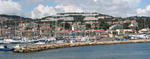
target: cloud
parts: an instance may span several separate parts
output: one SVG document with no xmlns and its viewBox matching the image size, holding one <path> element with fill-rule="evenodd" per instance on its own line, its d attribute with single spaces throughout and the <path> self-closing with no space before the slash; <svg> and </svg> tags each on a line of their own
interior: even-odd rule
<svg viewBox="0 0 150 59">
<path fill-rule="evenodd" d="M 126 2 L 131 6 L 136 6 L 137 7 L 141 2 L 141 0 L 122 0 Z"/>
<path fill-rule="evenodd" d="M 22 0 L 19 2 L 23 5 L 31 5 L 38 4 L 44 2 L 50 2 L 50 0 Z"/>
<path fill-rule="evenodd" d="M 149 4 L 146 8 L 147 11 L 150 11 L 150 6 Z"/>
<path fill-rule="evenodd" d="M 60 11 L 60 9 L 64 12 L 82 12 L 84 11 L 80 8 L 75 6 L 70 5 L 66 6 L 62 5 L 58 5 L 54 8 L 59 9 L 58 11 Z"/>
<path fill-rule="evenodd" d="M 142 9 L 140 8 L 136 10 L 137 14 L 137 15 L 142 16 L 150 16 L 150 5 L 149 5 L 144 9 Z"/>
<path fill-rule="evenodd" d="M 80 9 L 84 10 L 84 12 L 95 12 L 102 13 L 115 16 L 120 17 L 126 17 L 136 15 L 136 9 L 139 4 L 141 1 L 142 0 L 62 0 L 64 1 L 60 0 L 55 0 L 55 3 L 63 5 L 70 5 L 79 6 Z"/>
<path fill-rule="evenodd" d="M 4 14 L 15 15 L 20 15 L 21 9 L 21 5 L 17 4 L 19 3 L 14 2 L 11 0 L 0 0 L 0 14 Z"/>
<path fill-rule="evenodd" d="M 63 5 L 58 5 L 53 7 L 51 6 L 45 6 L 41 4 L 39 4 L 36 8 L 35 7 L 31 13 L 33 19 L 34 18 L 40 18 L 46 16 L 55 15 L 56 13 L 69 12 L 83 12 L 83 10 L 75 6 L 70 6 L 72 5 L 67 6 Z"/>
<path fill-rule="evenodd" d="M 35 8 L 34 7 L 33 11 L 31 11 L 31 17 L 34 18 L 40 18 L 46 16 L 53 15 L 57 13 L 54 7 L 45 6 L 41 4 L 40 4 Z"/>
<path fill-rule="evenodd" d="M 96 12 L 105 14 L 119 17 L 125 17 L 138 15 L 143 16 L 149 16 L 150 14 L 150 5 L 148 6 L 144 9 L 138 8 L 138 7 L 141 2 L 141 0 L 62 0 L 64 1 L 60 0 L 26 0 L 16 1 L 18 2 L 11 0 L 0 0 L 0 14 L 5 14 L 18 15 L 28 17 L 35 18 L 39 18 L 51 15 L 55 15 L 56 13 L 69 12 Z M 20 8 L 29 8 L 27 7 L 30 6 L 32 7 L 29 7 L 32 10 L 27 10 L 27 11 L 23 9 L 23 10 Z M 48 5 L 45 5 L 45 1 L 46 3 Z M 54 4 L 51 4 L 52 2 Z M 51 3 L 49 3 L 50 1 Z"/>
<path fill-rule="evenodd" d="M 60 0 L 54 0 L 56 4 L 56 6 L 44 6 L 41 4 L 39 5 L 35 8 L 34 9 L 31 14 L 32 14 L 32 18 L 36 18 L 36 17 L 38 18 L 46 16 L 53 15 L 57 13 L 66 12 L 96 12 L 110 15 L 119 17 L 123 17 L 134 16 L 137 14 L 136 9 L 137 11 L 137 7 L 141 1 L 142 0 L 62 0 L 64 1 Z"/>
</svg>

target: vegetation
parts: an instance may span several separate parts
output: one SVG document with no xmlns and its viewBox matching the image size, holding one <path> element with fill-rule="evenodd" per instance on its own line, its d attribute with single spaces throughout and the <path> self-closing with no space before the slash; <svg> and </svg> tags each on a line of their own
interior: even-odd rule
<svg viewBox="0 0 150 59">
<path fill-rule="evenodd" d="M 124 23 L 123 26 L 124 29 L 130 29 L 129 25 L 132 23 Z"/>
<path fill-rule="evenodd" d="M 91 24 L 86 24 L 86 28 L 87 30 L 91 28 Z"/>
<path fill-rule="evenodd" d="M 83 22 L 85 20 L 82 20 L 86 17 L 85 16 L 79 15 L 71 15 L 69 16 L 74 18 L 74 22 Z"/>
<path fill-rule="evenodd" d="M 71 29 L 71 25 L 69 23 L 65 23 L 65 29 Z"/>
<path fill-rule="evenodd" d="M 132 29 L 130 28 L 138 30 L 144 28 L 150 28 L 150 17 L 140 17 L 136 16 L 124 18 L 119 17 L 115 17 L 107 15 L 101 14 L 99 14 L 94 17 L 104 16 L 107 16 L 108 18 L 103 19 L 99 19 L 98 22 L 98 24 L 94 24 L 94 25 L 98 26 L 94 28 L 97 29 L 105 29 L 106 30 L 110 28 L 108 27 L 112 26 L 106 23 L 111 21 L 112 22 L 123 20 L 136 20 L 138 23 L 138 27 L 129 27 L 130 23 L 124 23 L 123 26 L 124 29 Z M 39 19 L 34 19 L 22 17 L 14 15 L 0 15 L 1 24 L 0 22 L 1 26 L 2 24 L 5 25 L 11 26 L 17 24 L 17 26 L 19 22 L 31 22 L 31 21 L 35 22 L 39 24 L 42 23 L 40 20 L 45 19 L 49 17 L 56 17 L 54 16 L 49 16 Z M 83 25 L 85 21 L 83 19 L 87 16 L 77 15 L 69 15 L 69 17 L 73 17 L 74 19 L 75 20 L 71 22 L 81 22 Z M 65 29 L 70 29 L 71 27 L 71 25 L 70 24 L 66 22 L 65 25 Z M 86 28 L 86 29 L 90 29 L 91 28 L 91 24 L 85 24 Z M 65 22 L 63 20 L 59 20 L 58 23 L 58 25 L 62 23 L 60 22 Z M 59 13 L 62 14 L 68 14 L 66 13 Z M 73 13 L 67 13 L 70 14 L 75 14 Z M 51 22 L 49 23 L 53 23 L 55 22 Z M 58 16 L 57 18 L 59 18 Z M 1 18 L 2 17 L 4 18 Z"/>
<path fill-rule="evenodd" d="M 108 24 L 104 21 L 99 21 L 99 29 L 104 29 L 105 30 L 109 29 L 110 25 Z"/>
<path fill-rule="evenodd" d="M 131 17 L 125 18 L 131 20 L 136 20 L 138 23 L 138 28 L 135 29 L 139 30 L 145 28 L 150 28 L 150 17 L 146 17 L 142 16 L 143 17 L 133 16 L 135 17 Z"/>
</svg>

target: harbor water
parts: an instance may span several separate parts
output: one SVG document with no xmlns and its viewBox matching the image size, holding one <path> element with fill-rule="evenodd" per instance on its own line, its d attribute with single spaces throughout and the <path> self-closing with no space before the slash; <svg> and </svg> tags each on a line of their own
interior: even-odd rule
<svg viewBox="0 0 150 59">
<path fill-rule="evenodd" d="M 28 53 L 15 53 L 10 51 L 8 52 L 0 51 L 0 59 L 149 59 L 150 57 L 150 43 L 131 43 L 129 44 L 119 44 L 109 45 L 105 45 L 89 46 L 77 47 L 67 48 L 55 49 L 42 51 L 38 52 Z"/>
</svg>

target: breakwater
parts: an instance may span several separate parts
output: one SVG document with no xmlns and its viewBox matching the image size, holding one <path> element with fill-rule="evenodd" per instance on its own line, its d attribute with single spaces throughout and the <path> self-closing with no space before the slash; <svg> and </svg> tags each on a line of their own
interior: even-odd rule
<svg viewBox="0 0 150 59">
<path fill-rule="evenodd" d="M 53 49 L 64 48 L 73 47 L 84 46 L 97 45 L 103 45 L 116 44 L 130 43 L 137 43 L 150 42 L 150 39 L 145 39 L 147 40 L 134 40 L 120 41 L 102 41 L 88 42 L 81 42 L 71 43 L 57 44 L 47 44 L 35 45 L 21 46 L 17 48 L 14 49 L 14 52 L 21 53 L 25 53 L 36 52 L 40 51 Z"/>
</svg>

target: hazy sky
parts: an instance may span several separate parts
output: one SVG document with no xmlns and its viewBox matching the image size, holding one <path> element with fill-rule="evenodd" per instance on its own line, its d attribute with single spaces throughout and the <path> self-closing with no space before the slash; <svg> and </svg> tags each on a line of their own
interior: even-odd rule
<svg viewBox="0 0 150 59">
<path fill-rule="evenodd" d="M 45 16 L 54 15 L 57 13 L 66 12 L 96 12 L 110 15 L 120 17 L 137 16 L 150 16 L 150 0 L 0 0 L 0 14 L 17 15 L 23 16 L 25 17 L 36 18 L 40 18 Z"/>
</svg>

